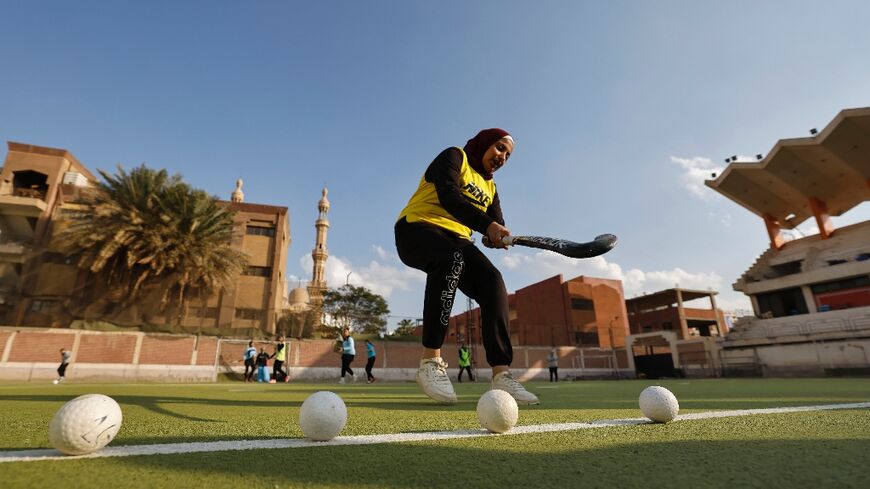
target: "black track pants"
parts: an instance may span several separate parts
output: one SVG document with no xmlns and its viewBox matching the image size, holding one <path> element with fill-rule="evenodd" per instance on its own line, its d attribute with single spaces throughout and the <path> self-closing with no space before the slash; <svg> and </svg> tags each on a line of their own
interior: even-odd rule
<svg viewBox="0 0 870 489">
<path fill-rule="evenodd" d="M 423 347 L 439 350 L 444 342 L 457 288 L 480 305 L 482 319 L 482 337 L 488 364 L 492 366 L 510 365 L 512 361 L 512 347 L 510 342 L 507 292 L 501 274 L 473 243 L 436 226 L 423 223 L 407 223 L 403 218 L 395 225 L 395 237 L 399 257 L 406 265 L 424 271 L 427 275 L 423 315 Z"/>
<path fill-rule="evenodd" d="M 342 364 L 341 369 L 341 377 L 344 378 L 346 373 L 347 373 L 354 377 L 354 373 L 350 366 L 351 362 L 355 359 L 355 355 L 346 354 L 342 354 L 341 359 Z"/>
</svg>

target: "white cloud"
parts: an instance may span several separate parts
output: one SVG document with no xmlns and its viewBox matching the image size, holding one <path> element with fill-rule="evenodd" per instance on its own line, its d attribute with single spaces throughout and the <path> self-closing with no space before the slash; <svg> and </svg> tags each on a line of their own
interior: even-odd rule
<svg viewBox="0 0 870 489">
<path fill-rule="evenodd" d="M 499 258 L 510 291 L 559 274 L 566 280 L 582 275 L 591 277 L 621 280 L 626 298 L 678 286 L 684 288 L 704 290 L 711 289 L 720 293 L 717 297 L 717 306 L 725 311 L 740 310 L 752 310 L 748 299 L 730 290 L 730 286 L 716 272 L 693 272 L 678 268 L 648 271 L 635 268 L 624 270 L 622 266 L 601 256 L 585 260 L 572 259 L 548 251 L 526 252 L 515 249 Z M 329 256 L 325 270 L 327 287 L 340 287 L 347 282 L 356 286 L 363 286 L 383 296 L 400 311 L 412 311 L 421 306 L 426 275 L 422 272 L 405 266 L 394 253 L 388 253 L 381 247 L 376 245 L 371 247 L 376 258 L 364 265 L 355 265 L 343 257 Z M 299 261 L 303 270 L 312 270 L 313 261 L 310 254 L 304 254 Z M 301 278 L 291 275 L 287 277 L 289 290 L 296 287 Z M 304 287 L 310 281 L 309 277 L 301 279 Z M 390 296 L 397 296 L 398 302 L 394 305 Z M 410 292 L 411 300 L 405 292 Z"/>
<path fill-rule="evenodd" d="M 786 241 L 800 239 L 804 237 L 814 235 L 819 233 L 819 229 L 814 219 L 811 219 L 803 223 L 791 230 L 784 229 L 781 231 L 783 236 Z"/>
<path fill-rule="evenodd" d="M 716 297 L 717 307 L 725 312 L 734 314 L 738 316 L 752 315 L 752 306 L 749 298 L 741 293 L 732 291 L 728 292 L 721 292 Z"/>
<path fill-rule="evenodd" d="M 424 282 L 426 275 L 417 270 L 407 267 L 399 261 L 397 256 L 389 254 L 381 246 L 373 246 L 372 248 L 378 258 L 362 266 L 355 265 L 348 260 L 338 256 L 330 256 L 327 260 L 324 272 L 327 286 L 333 288 L 341 287 L 347 283 L 357 286 L 362 286 L 388 299 L 394 290 L 408 290 L 413 286 Z M 300 257 L 300 264 L 303 269 L 313 269 L 313 258 L 307 254 Z"/>
<path fill-rule="evenodd" d="M 694 195 L 705 200 L 713 197 L 718 194 L 705 186 L 704 181 L 712 178 L 712 173 L 719 174 L 723 171 L 723 167 L 716 165 L 708 158 L 702 157 L 684 158 L 673 156 L 670 157 L 671 162 L 679 165 L 684 169 L 680 179 L 684 186 Z"/>
<path fill-rule="evenodd" d="M 524 278 L 524 285 L 560 274 L 565 281 L 581 275 L 599 278 L 619 279 L 623 284 L 625 297 L 629 298 L 645 293 L 650 293 L 676 286 L 691 289 L 720 291 L 724 284 L 723 278 L 715 272 L 690 272 L 677 267 L 670 270 L 662 270 L 646 271 L 638 269 L 624 270 L 619 264 L 608 261 L 602 256 L 586 260 L 576 260 L 553 253 L 544 251 L 527 254 L 514 251 L 500 260 L 506 269 Z"/>
<path fill-rule="evenodd" d="M 732 215 L 728 212 L 721 212 L 723 213 L 715 212 L 708 212 L 708 216 L 710 221 L 715 221 L 717 224 L 727 228 L 731 227 L 733 220 Z"/>
<path fill-rule="evenodd" d="M 377 255 L 381 260 L 387 260 L 390 256 L 386 250 L 383 247 L 379 245 L 372 245 L 372 247 Z"/>
</svg>

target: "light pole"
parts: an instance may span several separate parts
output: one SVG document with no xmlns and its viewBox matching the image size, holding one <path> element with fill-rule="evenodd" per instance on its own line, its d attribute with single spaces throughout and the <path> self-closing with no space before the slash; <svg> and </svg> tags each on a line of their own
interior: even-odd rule
<svg viewBox="0 0 870 489">
<path fill-rule="evenodd" d="M 617 380 L 620 378 L 618 367 L 618 362 L 616 354 L 616 347 L 614 343 L 614 337 L 613 330 L 614 322 L 618 320 L 621 317 L 617 315 L 610 321 L 610 325 L 608 330 L 612 355 L 612 359 L 614 374 Z"/>
<path fill-rule="evenodd" d="M 349 271 L 346 276 L 346 286 L 349 285 L 349 279 L 350 275 L 354 272 L 350 271 Z"/>
</svg>

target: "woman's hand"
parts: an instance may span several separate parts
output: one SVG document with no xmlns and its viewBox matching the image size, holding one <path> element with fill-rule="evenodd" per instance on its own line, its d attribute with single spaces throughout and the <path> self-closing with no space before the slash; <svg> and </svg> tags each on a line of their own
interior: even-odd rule
<svg viewBox="0 0 870 489">
<path fill-rule="evenodd" d="M 484 245 L 491 248 L 506 248 L 503 242 L 503 237 L 511 235 L 511 232 L 505 227 L 494 221 L 487 227 L 487 240 L 484 240 Z"/>
</svg>

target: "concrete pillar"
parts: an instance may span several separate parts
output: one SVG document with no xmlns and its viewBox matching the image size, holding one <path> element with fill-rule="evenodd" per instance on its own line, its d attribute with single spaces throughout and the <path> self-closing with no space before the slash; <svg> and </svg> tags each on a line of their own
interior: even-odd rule
<svg viewBox="0 0 870 489">
<path fill-rule="evenodd" d="M 781 233 L 781 227 L 776 219 L 769 215 L 765 215 L 764 220 L 768 235 L 770 239 L 771 246 L 776 249 L 780 249 L 785 245 L 785 241 Z"/>
<path fill-rule="evenodd" d="M 760 316 L 761 312 L 759 309 L 758 298 L 754 295 L 749 295 L 750 299 L 753 310 L 755 316 Z"/>
<path fill-rule="evenodd" d="M 76 331 L 74 335 L 74 341 L 71 350 L 72 356 L 71 354 L 70 362 L 74 362 L 77 361 L 77 352 L 79 348 L 82 331 Z"/>
<path fill-rule="evenodd" d="M 679 319 L 682 339 L 686 339 L 690 337 L 689 336 L 687 322 L 683 304 L 681 291 L 679 289 L 675 289 L 676 293 L 678 311 L 678 315 Z"/>
<path fill-rule="evenodd" d="M 809 313 L 814 313 L 818 312 L 814 297 L 811 288 L 807 285 L 801 286 L 801 291 L 807 307 Z"/>
<path fill-rule="evenodd" d="M 826 203 L 811 196 L 809 200 L 810 207 L 812 211 L 819 229 L 819 233 L 822 239 L 828 239 L 834 231 L 834 227 L 829 214 Z"/>
<path fill-rule="evenodd" d="M 5 346 L 3 352 L 2 358 L 0 358 L 0 363 L 4 363 L 8 362 L 8 359 L 11 353 L 13 343 L 16 335 L 17 335 L 17 331 L 13 331 L 9 336 L 6 341 Z"/>
<path fill-rule="evenodd" d="M 134 349 L 133 359 L 132 362 L 135 366 L 139 364 L 141 350 L 145 334 L 140 332 L 136 334 L 136 343 Z"/>
</svg>

